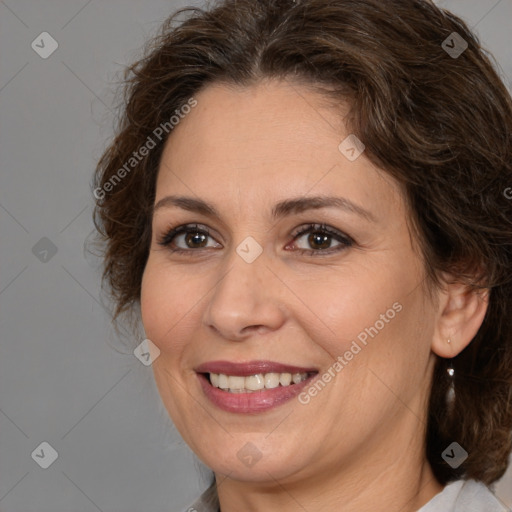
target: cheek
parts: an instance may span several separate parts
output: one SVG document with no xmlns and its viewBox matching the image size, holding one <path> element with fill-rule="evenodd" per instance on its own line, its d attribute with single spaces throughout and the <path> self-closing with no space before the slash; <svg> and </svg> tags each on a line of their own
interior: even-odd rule
<svg viewBox="0 0 512 512">
<path fill-rule="evenodd" d="M 339 355 L 349 349 L 352 341 L 359 338 L 363 341 L 368 335 L 367 329 L 374 333 L 375 323 L 379 332 L 387 330 L 390 325 L 399 321 L 398 303 L 393 309 L 393 304 L 401 301 L 411 287 L 408 282 L 408 278 L 397 279 L 397 268 L 383 270 L 383 264 L 365 265 L 350 265 L 312 276 L 306 277 L 300 280 L 295 280 L 293 287 L 298 297 L 302 299 L 301 312 L 297 311 L 293 316 L 301 320 L 304 327 L 309 333 L 312 339 L 325 345 L 331 355 Z"/>
<path fill-rule="evenodd" d="M 397 257 L 387 261 L 374 262 L 369 265 L 352 265 L 334 270 L 329 277 L 296 281 L 294 288 L 307 306 L 294 314 L 310 338 L 330 356 L 331 361 L 342 355 L 347 363 L 342 372 L 351 382 L 358 381 L 364 390 L 368 383 L 363 384 L 369 373 L 362 368 L 369 367 L 378 375 L 385 375 L 390 384 L 401 390 L 422 377 L 429 359 L 433 320 L 432 309 L 425 297 L 421 282 L 422 274 L 419 267 L 411 263 L 411 258 L 404 262 Z M 342 377 L 337 382 L 347 384 Z"/>
<path fill-rule="evenodd" d="M 173 422 L 189 444 L 193 445 L 187 434 L 187 426 L 193 424 L 194 419 L 189 417 L 191 409 L 182 405 L 188 401 L 191 390 L 186 390 L 180 380 L 176 378 L 182 365 L 190 339 L 189 330 L 198 320 L 195 316 L 198 300 L 194 291 L 195 282 L 181 273 L 150 255 L 146 266 L 141 285 L 141 314 L 146 336 L 160 349 L 160 355 L 152 365 L 154 377 L 162 400 Z"/>
<path fill-rule="evenodd" d="M 176 269 L 155 261 L 150 256 L 148 260 L 141 284 L 141 308 L 142 320 L 147 337 L 158 346 L 162 353 L 179 353 L 180 345 L 186 340 L 179 334 L 190 325 L 204 292 L 201 288 L 200 281 L 192 279 Z"/>
</svg>

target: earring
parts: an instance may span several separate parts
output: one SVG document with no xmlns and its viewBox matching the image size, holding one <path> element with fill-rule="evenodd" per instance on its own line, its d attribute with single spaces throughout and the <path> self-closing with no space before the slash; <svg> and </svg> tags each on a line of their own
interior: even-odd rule
<svg viewBox="0 0 512 512">
<path fill-rule="evenodd" d="M 447 370 L 448 375 L 453 378 L 455 371 L 452 363 L 450 363 L 450 365 Z M 449 338 L 448 337 L 447 342 L 450 344 L 452 340 Z"/>
<path fill-rule="evenodd" d="M 447 372 L 450 377 L 453 377 L 455 372 L 454 368 L 452 363 L 450 363 L 449 368 L 448 366 Z M 450 344 L 452 340 L 449 337 L 446 342 Z"/>
<path fill-rule="evenodd" d="M 451 411 L 455 398 L 454 379 L 455 371 L 452 360 L 450 360 L 447 370 L 448 377 L 450 381 L 446 397 L 447 406 L 449 411 Z"/>
</svg>

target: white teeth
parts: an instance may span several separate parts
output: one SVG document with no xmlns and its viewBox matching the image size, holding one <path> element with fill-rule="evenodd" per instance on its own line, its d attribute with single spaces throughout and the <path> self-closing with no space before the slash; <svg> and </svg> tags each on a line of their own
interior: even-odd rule
<svg viewBox="0 0 512 512">
<path fill-rule="evenodd" d="M 218 377 L 218 387 L 222 389 L 228 389 L 229 387 L 228 383 L 228 379 L 227 375 L 223 374 L 219 374 Z"/>
<path fill-rule="evenodd" d="M 245 387 L 247 390 L 256 391 L 263 389 L 265 386 L 264 378 L 262 374 L 256 374 L 258 375 L 248 376 L 250 377 L 245 377 Z M 215 374 L 209 374 L 212 376 Z M 213 385 L 213 380 L 212 383 Z"/>
<path fill-rule="evenodd" d="M 215 374 L 211 373 L 210 375 L 211 383 L 214 387 L 219 387 L 219 374 Z"/>
<path fill-rule="evenodd" d="M 280 374 L 278 373 L 268 373 L 266 374 L 265 375 L 265 388 L 268 389 L 272 389 L 278 387 L 280 382 Z"/>
<path fill-rule="evenodd" d="M 293 373 L 292 379 L 295 385 L 296 384 L 297 384 L 303 380 L 302 377 L 303 374 L 299 373 L 295 373 L 294 375 Z"/>
<path fill-rule="evenodd" d="M 293 384 L 297 384 L 303 381 L 308 377 L 308 373 L 277 373 L 273 372 L 265 374 L 257 374 L 245 377 L 211 373 L 209 375 L 212 386 L 231 392 L 236 393 L 244 392 L 247 393 L 258 391 L 265 389 L 272 389 L 280 386 L 285 387 Z"/>
<path fill-rule="evenodd" d="M 282 387 L 283 386 L 289 386 L 292 380 L 292 375 L 289 373 L 282 373 L 281 375 L 280 373 L 279 381 Z"/>
<path fill-rule="evenodd" d="M 243 390 L 245 386 L 245 377 L 237 376 L 228 376 L 228 385 L 229 389 L 234 390 Z"/>
</svg>

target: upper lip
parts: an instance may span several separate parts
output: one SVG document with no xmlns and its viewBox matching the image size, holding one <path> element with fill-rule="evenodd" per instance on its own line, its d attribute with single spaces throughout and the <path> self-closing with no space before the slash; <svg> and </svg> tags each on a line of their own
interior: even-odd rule
<svg viewBox="0 0 512 512">
<path fill-rule="evenodd" d="M 240 363 L 219 360 L 204 363 L 195 368 L 196 373 L 209 373 L 222 374 L 236 376 L 249 376 L 258 374 L 273 373 L 316 373 L 318 369 L 310 367 L 301 367 L 277 362 L 257 360 Z"/>
</svg>

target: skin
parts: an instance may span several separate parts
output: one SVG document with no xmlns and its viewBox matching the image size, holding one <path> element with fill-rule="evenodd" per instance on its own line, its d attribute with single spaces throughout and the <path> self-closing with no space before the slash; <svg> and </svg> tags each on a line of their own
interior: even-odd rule
<svg viewBox="0 0 512 512">
<path fill-rule="evenodd" d="M 311 88 L 285 81 L 264 81 L 245 89 L 211 84 L 195 96 L 199 104 L 176 126 L 166 144 L 157 181 L 155 204 L 170 194 L 193 197 L 215 205 L 219 218 L 169 205 L 157 208 L 153 216 L 153 239 L 142 282 L 141 309 L 146 335 L 161 351 L 152 368 L 164 404 L 183 438 L 202 461 L 215 472 L 222 511 L 361 511 L 416 511 L 442 489 L 425 458 L 425 418 L 435 356 L 453 357 L 470 342 L 484 318 L 486 299 L 455 283 L 435 292 L 433 301 L 426 290 L 424 263 L 406 222 L 409 215 L 399 185 L 362 155 L 351 163 L 337 148 L 349 133 L 343 121 L 347 106 L 335 107 Z M 204 396 L 194 368 L 204 362 L 222 359 L 232 361 L 269 360 L 326 371 L 364 329 L 372 326 L 397 301 L 403 309 L 305 406 L 295 399 L 261 414 L 236 414 L 220 410 Z M 374 221 L 336 207 L 307 210 L 272 220 L 270 213 L 277 201 L 306 196 L 342 196 L 372 214 Z M 182 235 L 174 243 L 189 252 L 180 254 L 158 244 L 169 228 L 190 223 L 202 224 L 210 229 L 207 248 L 187 245 Z M 309 223 L 323 223 L 355 239 L 353 245 L 333 253 L 340 243 L 333 236 L 326 251 L 308 243 L 308 233 L 294 240 L 294 229 Z M 250 265 L 237 254 L 236 247 L 249 235 L 262 246 L 263 253 Z M 236 455 L 248 441 L 257 447 L 262 458 L 249 468 Z M 300 253 L 300 249 L 316 250 L 316 254 Z"/>
</svg>

